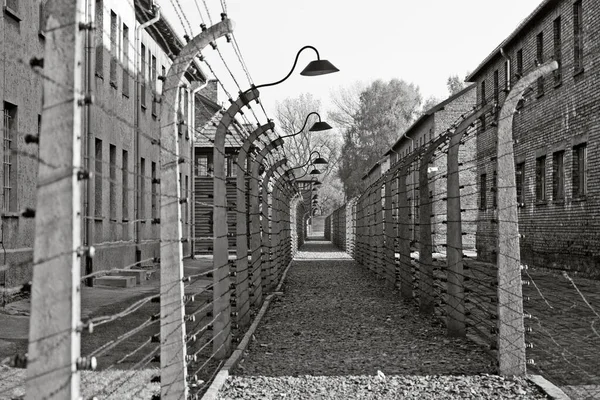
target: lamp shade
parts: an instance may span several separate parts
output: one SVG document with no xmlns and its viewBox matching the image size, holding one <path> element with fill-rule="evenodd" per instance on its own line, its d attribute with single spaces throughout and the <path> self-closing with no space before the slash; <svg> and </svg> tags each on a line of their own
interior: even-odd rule
<svg viewBox="0 0 600 400">
<path fill-rule="evenodd" d="M 315 76 L 327 74 L 336 72 L 340 71 L 336 67 L 327 60 L 314 60 L 308 64 L 300 74 L 304 76 Z"/>
<path fill-rule="evenodd" d="M 320 131 L 329 130 L 333 128 L 328 124 L 328 123 L 320 121 L 319 121 L 312 125 L 312 127 L 308 130 L 311 131 Z"/>
<path fill-rule="evenodd" d="M 309 173 L 312 175 L 317 175 L 321 173 L 319 170 L 315 169 L 314 169 Z"/>
<path fill-rule="evenodd" d="M 313 161 L 313 164 L 328 164 L 328 161 L 325 159 L 321 157 L 319 157 Z"/>
</svg>

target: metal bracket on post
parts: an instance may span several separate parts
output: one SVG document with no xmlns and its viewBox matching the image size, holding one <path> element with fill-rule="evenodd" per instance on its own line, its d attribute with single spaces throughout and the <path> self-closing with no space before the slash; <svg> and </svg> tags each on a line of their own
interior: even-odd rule
<svg viewBox="0 0 600 400">
<path fill-rule="evenodd" d="M 558 68 L 558 61 L 552 61 L 539 67 L 519 80 L 508 94 L 500 112 L 498 131 L 497 153 L 498 189 L 498 251 L 497 255 L 498 273 L 498 344 L 499 372 L 503 375 L 524 375 L 526 371 L 526 361 L 524 331 L 521 275 L 517 201 L 513 138 L 513 119 L 516 108 L 526 89 L 539 78 L 552 72 Z"/>
<path fill-rule="evenodd" d="M 77 98 L 82 91 L 84 34 L 80 29 L 86 10 L 84 1 L 56 0 L 47 3 L 45 57 L 43 114 L 39 146 L 40 158 L 65 167 L 56 169 L 44 163 L 38 163 L 38 179 L 33 262 L 33 276 L 26 387 L 26 399 L 33 400 L 46 398 L 61 399 L 79 399 L 80 379 L 77 362 L 80 355 L 80 334 L 78 328 L 80 324 L 80 256 L 86 256 L 81 251 L 81 183 L 77 177 L 84 175 L 81 168 L 82 130 L 82 106 L 89 106 Z"/>
<path fill-rule="evenodd" d="M 186 399 L 188 390 L 186 378 L 187 372 L 184 311 L 183 297 L 184 293 L 183 280 L 181 208 L 179 202 L 171 200 L 180 196 L 179 173 L 180 169 L 179 158 L 180 146 L 177 130 L 177 111 L 172 105 L 178 104 L 179 88 L 180 83 L 196 55 L 214 40 L 232 32 L 233 24 L 228 18 L 209 28 L 193 38 L 180 52 L 173 62 L 165 79 L 161 101 L 161 133 L 160 137 L 161 149 L 161 167 L 160 171 L 161 187 L 161 223 L 160 237 L 162 245 L 160 246 L 161 266 L 161 329 L 160 333 L 161 343 L 161 399 Z"/>
</svg>

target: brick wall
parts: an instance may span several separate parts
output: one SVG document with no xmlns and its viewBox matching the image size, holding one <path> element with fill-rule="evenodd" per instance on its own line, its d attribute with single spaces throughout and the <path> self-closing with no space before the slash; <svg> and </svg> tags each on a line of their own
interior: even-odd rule
<svg viewBox="0 0 600 400">
<path fill-rule="evenodd" d="M 543 32 L 544 43 L 541 61 L 549 61 L 554 55 L 555 22 L 560 16 L 562 60 L 561 64 L 562 80 L 557 82 L 551 74 L 543 82 L 543 94 L 538 88 L 538 84 L 533 85 L 514 120 L 515 160 L 517 164 L 524 164 L 524 197 L 519 212 L 520 233 L 524 235 L 521 241 L 521 256 L 524 263 L 546 267 L 580 271 L 593 276 L 600 276 L 600 229 L 598 196 L 600 191 L 599 148 L 600 122 L 597 116 L 600 110 L 598 74 L 600 19 L 600 3 L 592 0 L 583 0 L 583 72 L 575 70 L 573 0 L 549 2 L 544 9 L 539 9 L 505 46 L 505 51 L 512 60 L 511 81 L 515 82 L 517 51 L 522 50 L 524 75 L 535 68 L 535 60 L 539 58 L 539 33 Z M 489 117 L 487 129 L 481 130 L 477 137 L 478 175 L 487 174 L 487 208 L 479 212 L 477 247 L 480 257 L 485 260 L 494 260 L 496 241 L 496 226 L 491 220 L 497 216 L 493 204 L 493 174 L 495 167 L 496 127 L 489 127 Z M 473 75 L 478 87 L 478 104 L 482 101 L 481 81 L 486 80 L 486 101 L 493 102 L 494 71 L 499 70 L 500 87 L 505 88 L 504 69 L 506 63 L 496 54 Z M 583 144 L 587 147 L 587 191 L 583 197 L 574 193 L 574 147 Z M 563 151 L 564 179 L 564 198 L 556 198 L 553 188 L 555 154 Z M 543 200 L 536 191 L 537 172 L 536 159 L 546 156 L 544 177 L 546 182 Z M 506 94 L 500 90 L 499 99 L 501 105 Z"/>
</svg>

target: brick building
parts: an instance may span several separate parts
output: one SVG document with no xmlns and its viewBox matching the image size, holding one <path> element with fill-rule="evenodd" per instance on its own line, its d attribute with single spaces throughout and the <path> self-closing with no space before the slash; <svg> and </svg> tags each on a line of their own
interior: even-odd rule
<svg viewBox="0 0 600 400">
<path fill-rule="evenodd" d="M 467 115 L 472 111 L 475 104 L 475 86 L 471 85 L 428 110 L 408 128 L 391 148 L 363 179 L 368 185 L 374 182 L 392 166 L 397 162 L 419 148 L 426 145 L 446 132 L 454 124 L 460 121 L 461 116 Z M 476 212 L 475 178 L 472 172 L 475 160 L 475 140 L 469 140 L 461 146 L 459 157 L 462 164 L 460 175 L 461 183 L 464 187 L 461 191 L 462 207 L 466 210 L 463 216 L 463 231 L 469 233 L 463 237 L 463 245 L 465 249 L 473 249 L 475 244 L 475 225 L 467 221 L 474 221 Z M 442 199 L 447 191 L 445 175 L 447 168 L 447 159 L 445 154 L 439 154 L 433 158 L 434 163 L 428 175 L 430 180 L 430 196 L 433 200 L 433 243 L 435 251 L 445 251 L 441 245 L 446 243 L 446 225 L 441 222 L 446 219 L 446 204 Z M 408 191 L 407 195 L 410 208 L 410 225 L 409 229 L 412 241 L 418 241 L 419 213 L 419 190 L 418 186 L 419 174 L 419 161 L 412 164 L 406 182 Z"/>
<path fill-rule="evenodd" d="M 159 255 L 159 226 L 156 219 L 160 217 L 160 187 L 158 177 L 160 167 L 159 128 L 161 81 L 176 55 L 184 45 L 168 22 L 162 17 L 144 29 L 139 29 L 140 25 L 153 19 L 157 12 L 150 0 L 137 0 L 133 3 L 114 0 L 95 0 L 95 49 L 85 53 L 84 61 L 92 64 L 93 77 L 83 76 L 83 82 L 91 81 L 95 100 L 88 120 L 83 121 L 85 144 L 82 150 L 82 162 L 93 174 L 83 189 L 82 241 L 97 248 L 93 260 L 85 260 L 82 273 L 128 265 L 144 260 L 146 264 Z M 43 17 L 45 0 L 7 0 L 0 19 L 0 29 L 4 38 L 2 45 L 6 60 L 0 66 L 4 78 L 0 80 L 0 95 L 3 100 L 3 145 L 0 149 L 4 163 L 0 173 L 3 182 L 2 201 L 1 238 L 4 249 L 4 285 L 9 288 L 31 279 L 31 265 L 34 235 L 34 219 L 24 219 L 20 212 L 27 207 L 35 208 L 37 176 L 37 145 L 25 144 L 24 137 L 26 133 L 36 134 L 41 126 L 42 80 L 35 70 L 29 67 L 29 59 L 43 57 L 44 48 Z M 163 105 L 177 110 L 179 116 L 180 154 L 191 156 L 191 126 L 189 82 L 207 80 L 196 64 L 188 72 L 180 93 L 180 105 Z M 182 191 L 190 193 L 191 162 L 182 165 L 181 183 Z M 189 220 L 183 234 L 189 236 Z M 184 244 L 184 252 L 189 255 L 189 244 Z"/>
<path fill-rule="evenodd" d="M 558 61 L 560 68 L 553 74 L 540 79 L 528 91 L 514 119 L 513 134 L 514 139 L 520 233 L 524 235 L 521 241 L 521 256 L 524 263 L 545 267 L 578 270 L 594 276 L 600 275 L 598 267 L 600 260 L 599 182 L 600 172 L 598 144 L 600 131 L 600 93 L 598 80 L 600 51 L 600 3 L 593 0 L 544 0 L 465 80 L 477 83 L 477 104 L 487 102 L 502 105 L 510 88 L 518 79 L 534 69 L 536 64 L 554 59 Z M 495 259 L 497 228 L 492 219 L 497 215 L 494 187 L 497 174 L 495 161 L 497 129 L 494 119 L 489 116 L 481 121 L 482 128 L 477 136 L 479 205 L 477 244 L 479 256 L 487 260 Z M 501 55 L 502 50 L 508 59 Z"/>
</svg>

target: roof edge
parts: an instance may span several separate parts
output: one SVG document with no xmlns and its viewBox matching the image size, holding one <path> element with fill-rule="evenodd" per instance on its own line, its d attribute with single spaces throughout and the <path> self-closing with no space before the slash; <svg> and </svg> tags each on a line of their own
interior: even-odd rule
<svg viewBox="0 0 600 400">
<path fill-rule="evenodd" d="M 501 49 L 511 43 L 526 26 L 531 22 L 548 6 L 558 1 L 559 0 L 543 0 L 534 10 L 534 11 L 525 18 L 510 35 L 506 38 L 483 60 L 474 71 L 469 74 L 465 79 L 466 82 L 472 82 L 474 77 L 478 75 L 485 66 L 493 59 L 500 54 L 500 49 Z"/>
</svg>

